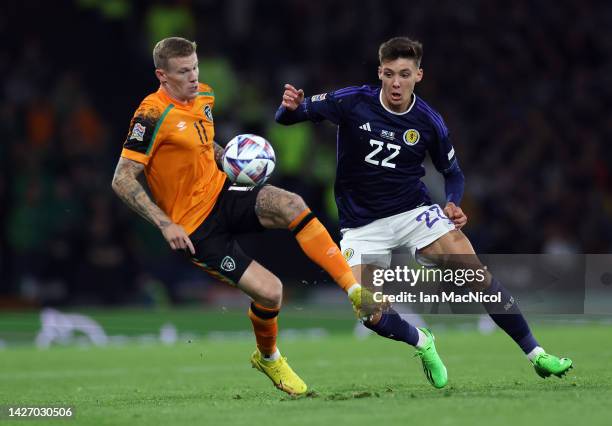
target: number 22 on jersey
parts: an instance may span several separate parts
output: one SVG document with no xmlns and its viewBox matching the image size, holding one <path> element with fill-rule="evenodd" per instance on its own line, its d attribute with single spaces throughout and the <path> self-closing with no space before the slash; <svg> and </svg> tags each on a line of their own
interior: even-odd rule
<svg viewBox="0 0 612 426">
<path fill-rule="evenodd" d="M 386 143 L 372 139 L 370 139 L 369 144 L 375 149 L 367 155 L 364 159 L 367 162 L 374 165 L 379 165 L 384 167 L 395 168 L 396 164 L 390 161 L 393 159 L 400 153 L 401 146 L 396 144 Z M 373 158 L 378 155 L 381 151 L 385 151 L 381 156 L 390 153 L 390 154 L 381 160 Z"/>
</svg>

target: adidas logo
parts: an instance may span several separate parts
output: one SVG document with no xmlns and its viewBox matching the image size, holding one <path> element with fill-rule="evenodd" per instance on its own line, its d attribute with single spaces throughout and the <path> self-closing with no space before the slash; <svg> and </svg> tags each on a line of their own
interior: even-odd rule
<svg viewBox="0 0 612 426">
<path fill-rule="evenodd" d="M 367 131 L 371 131 L 370 123 L 368 122 L 366 122 L 366 123 L 360 126 L 359 125 L 359 129 L 361 129 Z"/>
</svg>

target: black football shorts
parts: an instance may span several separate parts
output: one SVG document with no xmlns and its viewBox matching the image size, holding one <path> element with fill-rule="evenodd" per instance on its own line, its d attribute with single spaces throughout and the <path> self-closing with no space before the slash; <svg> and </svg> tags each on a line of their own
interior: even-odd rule
<svg viewBox="0 0 612 426">
<path fill-rule="evenodd" d="M 190 235 L 196 253 L 191 257 L 191 261 L 219 280 L 234 286 L 236 285 L 253 259 L 243 251 L 235 238 L 237 234 L 263 231 L 264 229 L 255 213 L 255 206 L 257 195 L 263 186 L 253 187 L 246 187 L 231 185 L 227 180 L 211 212 L 201 225 Z"/>
</svg>

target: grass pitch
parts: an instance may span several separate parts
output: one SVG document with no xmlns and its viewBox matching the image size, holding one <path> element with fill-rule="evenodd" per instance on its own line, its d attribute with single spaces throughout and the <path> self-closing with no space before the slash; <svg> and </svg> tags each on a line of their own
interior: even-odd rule
<svg viewBox="0 0 612 426">
<path fill-rule="evenodd" d="M 293 368 L 303 377 L 313 392 L 309 397 L 294 399 L 275 389 L 264 375 L 251 368 L 248 359 L 255 345 L 251 339 L 218 340 L 199 338 L 166 346 L 156 343 L 101 347 L 72 346 L 38 350 L 30 346 L 10 347 L 0 351 L 0 405 L 43 406 L 75 406 L 75 419 L 36 421 L 36 424 L 120 425 L 125 424 L 168 425 L 180 424 L 217 425 L 369 425 L 374 424 L 479 425 L 483 424 L 502 425 L 610 425 L 610 409 L 612 402 L 612 374 L 609 367 L 612 356 L 612 335 L 609 326 L 592 324 L 578 325 L 537 325 L 533 327 L 539 339 L 551 353 L 572 357 L 575 367 L 564 379 L 538 377 L 518 348 L 500 331 L 484 336 L 476 332 L 446 329 L 436 332 L 438 349 L 449 370 L 449 386 L 437 391 L 426 382 L 418 359 L 412 357 L 413 350 L 405 345 L 373 336 L 360 342 L 346 332 L 335 332 L 316 340 L 287 339 L 279 344 Z M 1 424 L 24 424 L 2 419 Z"/>
</svg>

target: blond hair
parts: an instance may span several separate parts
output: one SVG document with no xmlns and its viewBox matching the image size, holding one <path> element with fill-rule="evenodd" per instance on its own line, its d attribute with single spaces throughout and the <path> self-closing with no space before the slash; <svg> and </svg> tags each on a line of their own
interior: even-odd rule
<svg viewBox="0 0 612 426">
<path fill-rule="evenodd" d="M 159 41 L 155 46 L 153 50 L 153 60 L 156 69 L 168 69 L 168 61 L 170 58 L 191 56 L 190 55 L 196 52 L 197 44 L 182 37 L 169 37 Z"/>
</svg>

